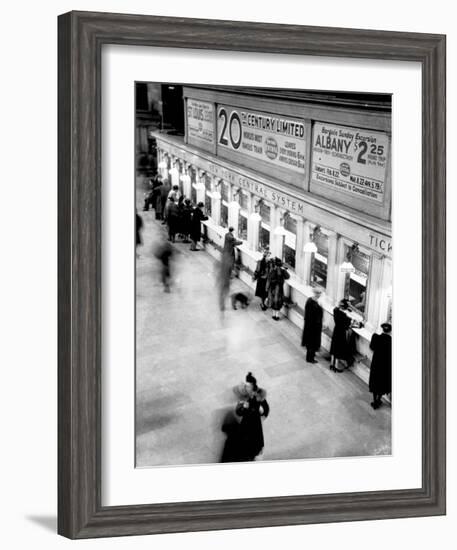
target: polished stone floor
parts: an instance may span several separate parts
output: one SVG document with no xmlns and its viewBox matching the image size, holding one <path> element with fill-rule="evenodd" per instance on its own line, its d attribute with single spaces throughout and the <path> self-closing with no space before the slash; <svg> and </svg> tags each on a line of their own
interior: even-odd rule
<svg viewBox="0 0 457 550">
<path fill-rule="evenodd" d="M 270 311 L 262 312 L 256 300 L 245 311 L 228 309 L 222 318 L 218 308 L 215 281 L 216 261 L 205 251 L 191 252 L 188 244 L 177 242 L 174 246 L 173 274 L 174 281 L 170 293 L 165 293 L 161 284 L 158 263 L 153 254 L 155 243 L 167 231 L 154 218 L 153 212 L 140 212 L 144 222 L 143 245 L 138 248 L 136 301 L 137 341 L 136 376 L 136 467 L 163 465 L 210 463 L 219 461 L 225 438 L 220 428 L 226 411 L 233 409 L 237 401 L 233 388 L 241 382 L 248 371 L 252 371 L 261 387 L 266 389 L 271 411 L 263 425 L 265 442 L 262 460 L 378 455 L 391 453 L 391 408 L 387 404 L 375 411 L 370 406 L 371 397 L 365 383 L 350 372 L 339 374 L 330 371 L 326 360 L 320 357 L 317 365 L 306 364 L 304 350 L 300 345 L 300 330 L 285 319 L 278 322 L 272 320 Z M 231 291 L 244 289 L 244 284 L 235 278 Z"/>
</svg>

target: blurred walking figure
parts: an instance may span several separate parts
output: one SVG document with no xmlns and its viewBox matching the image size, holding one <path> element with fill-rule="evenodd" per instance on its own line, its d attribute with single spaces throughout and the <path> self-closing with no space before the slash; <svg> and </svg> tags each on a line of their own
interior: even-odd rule
<svg viewBox="0 0 457 550">
<path fill-rule="evenodd" d="M 268 276 L 271 266 L 271 261 L 269 260 L 270 252 L 267 246 L 263 251 L 263 256 L 257 263 L 256 269 L 253 276 L 253 280 L 258 282 L 256 282 L 255 296 L 259 297 L 261 301 L 261 309 L 265 311 L 267 309 L 266 300 L 268 295 L 267 288 L 267 282 Z"/>
<path fill-rule="evenodd" d="M 306 301 L 304 313 L 304 326 L 302 336 L 302 346 L 306 346 L 306 361 L 310 363 L 318 363 L 315 359 L 315 354 L 319 349 L 321 345 L 322 324 L 323 318 L 323 309 L 319 302 L 322 291 L 318 288 L 313 288 L 313 295 Z"/>
<path fill-rule="evenodd" d="M 246 378 L 245 390 L 246 392 L 246 399 L 242 401 L 237 405 L 236 410 L 237 415 L 241 417 L 239 446 L 240 450 L 240 461 L 252 461 L 261 454 L 264 447 L 264 440 L 262 422 L 262 417 L 266 418 L 269 414 L 270 410 L 266 397 L 266 391 L 258 387 L 256 378 L 249 372 Z"/>
<path fill-rule="evenodd" d="M 142 235 L 143 225 L 143 221 L 140 215 L 136 212 L 135 230 L 136 232 L 136 248 L 137 250 L 138 246 L 143 244 Z M 137 257 L 138 256 L 138 252 L 136 252 Z"/>
<path fill-rule="evenodd" d="M 268 299 L 270 307 L 273 309 L 273 314 L 272 318 L 277 321 L 279 320 L 280 311 L 284 303 L 284 281 L 290 278 L 288 271 L 283 266 L 282 260 L 279 258 L 275 258 L 273 266 L 269 272 L 267 281 Z"/>
<path fill-rule="evenodd" d="M 178 230 L 179 224 L 179 213 L 178 206 L 175 202 L 174 196 L 170 196 L 168 201 L 167 223 L 168 227 L 169 241 L 174 243 L 175 241 L 176 234 Z"/>
<path fill-rule="evenodd" d="M 163 285 L 164 292 L 170 292 L 172 279 L 171 265 L 173 254 L 173 248 L 170 243 L 162 237 L 158 244 L 155 247 L 153 252 L 155 257 L 160 261 L 160 279 Z"/>
<path fill-rule="evenodd" d="M 391 333 L 392 327 L 390 323 L 383 323 L 381 327 L 383 331 L 382 334 L 373 334 L 369 347 L 373 350 L 373 354 L 370 371 L 369 384 L 369 390 L 373 395 L 373 401 L 371 405 L 373 409 L 379 408 L 382 403 L 382 395 L 391 393 L 391 380 L 392 376 L 391 372 L 392 366 L 392 342 Z"/>
<path fill-rule="evenodd" d="M 204 206 L 203 202 L 199 202 L 197 206 L 194 210 L 192 214 L 190 233 L 190 237 L 192 242 L 190 249 L 194 251 L 198 250 L 197 244 L 201 238 L 201 222 L 207 220 L 208 218 L 203 211 Z"/>
<path fill-rule="evenodd" d="M 330 352 L 332 362 L 329 368 L 335 372 L 342 372 L 345 370 L 338 367 L 341 360 L 345 361 L 347 369 L 352 363 L 350 345 L 348 335 L 348 331 L 351 325 L 351 318 L 345 313 L 349 308 L 349 303 L 347 299 L 342 299 L 334 309 L 333 313 L 334 319 L 334 329 L 331 342 Z"/>
<path fill-rule="evenodd" d="M 231 410 L 226 413 L 222 423 L 221 429 L 226 435 L 226 439 L 221 458 L 221 463 L 236 462 L 242 461 L 241 439 L 240 422 L 234 410 Z"/>
<path fill-rule="evenodd" d="M 234 228 L 231 226 L 225 236 L 221 260 L 219 268 L 219 272 L 217 284 L 218 284 L 219 300 L 219 308 L 221 312 L 225 311 L 225 303 L 230 290 L 230 284 L 232 276 L 232 272 L 235 262 L 235 247 L 243 242 L 236 239 L 233 234 Z"/>
</svg>

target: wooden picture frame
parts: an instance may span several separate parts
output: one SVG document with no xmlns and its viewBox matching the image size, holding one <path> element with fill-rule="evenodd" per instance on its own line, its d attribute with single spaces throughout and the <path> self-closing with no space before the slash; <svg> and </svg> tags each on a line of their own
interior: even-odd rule
<svg viewBox="0 0 457 550">
<path fill-rule="evenodd" d="M 284 25 L 101 13 L 72 12 L 59 16 L 59 44 L 58 191 L 59 361 L 58 403 L 59 433 L 58 533 L 70 538 L 82 538 L 209 530 L 438 515 L 445 513 L 445 256 L 446 252 L 445 229 L 445 37 L 440 35 Z M 101 505 L 101 288 L 101 50 L 103 44 L 113 44 L 206 49 L 407 61 L 420 62 L 422 66 L 422 148 L 423 154 L 422 177 L 422 254 L 423 262 L 422 285 L 422 389 L 423 480 L 421 488 L 353 493 L 279 497 L 107 507 Z"/>
</svg>

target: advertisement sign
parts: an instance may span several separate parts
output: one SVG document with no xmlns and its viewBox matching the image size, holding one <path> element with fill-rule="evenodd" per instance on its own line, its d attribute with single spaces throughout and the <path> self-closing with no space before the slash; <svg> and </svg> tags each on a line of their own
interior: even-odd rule
<svg viewBox="0 0 457 550">
<path fill-rule="evenodd" d="M 219 150 L 224 149 L 235 151 L 250 158 L 263 161 L 281 168 L 304 174 L 305 166 L 306 130 L 304 121 L 284 116 L 257 111 L 246 110 L 223 105 L 219 105 L 217 113 L 217 141 Z"/>
<path fill-rule="evenodd" d="M 380 203 L 383 201 L 385 187 L 388 147 L 388 137 L 385 133 L 334 125 L 325 123 L 316 122 L 313 127 L 311 181 L 348 194 Z"/>
<path fill-rule="evenodd" d="M 208 144 L 214 143 L 214 108 L 213 104 L 189 98 L 187 101 L 187 133 L 189 141 L 196 140 L 202 141 Z"/>
</svg>

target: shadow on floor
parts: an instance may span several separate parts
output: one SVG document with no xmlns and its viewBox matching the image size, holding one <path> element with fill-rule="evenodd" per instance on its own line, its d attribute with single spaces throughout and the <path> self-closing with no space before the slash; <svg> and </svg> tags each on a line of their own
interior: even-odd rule
<svg viewBox="0 0 457 550">
<path fill-rule="evenodd" d="M 43 528 L 48 531 L 52 531 L 53 533 L 57 533 L 57 516 L 46 516 L 32 515 L 25 518 L 25 519 Z"/>
</svg>

